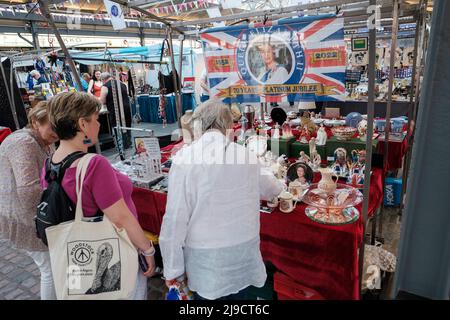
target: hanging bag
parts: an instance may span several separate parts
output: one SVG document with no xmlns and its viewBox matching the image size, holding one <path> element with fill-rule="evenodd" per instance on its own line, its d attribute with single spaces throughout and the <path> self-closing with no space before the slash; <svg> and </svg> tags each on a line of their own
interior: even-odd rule
<svg viewBox="0 0 450 320">
<path fill-rule="evenodd" d="M 167 64 L 166 66 L 168 74 L 168 75 L 163 74 L 161 70 L 161 64 L 158 73 L 159 88 L 162 92 L 165 88 L 165 90 L 163 94 L 170 94 L 175 92 L 176 90 L 177 92 L 176 87 L 174 83 L 173 73 L 175 72 L 176 77 L 177 79 L 177 83 L 180 83 L 180 79 L 175 69 L 169 72 L 169 68 Z M 168 51 L 174 49 L 170 47 L 167 39 L 168 38 L 164 39 L 162 44 L 160 56 L 160 60 L 161 62 L 164 55 L 165 46 L 167 43 L 167 47 Z"/>
<path fill-rule="evenodd" d="M 56 293 L 58 299 L 83 300 L 130 299 L 134 293 L 138 269 L 138 257 L 137 250 L 131 242 L 125 229 L 119 229 L 113 225 L 105 214 L 100 222 L 89 222 L 83 221 L 82 192 L 85 175 L 90 161 L 96 154 L 87 154 L 78 163 L 76 173 L 76 184 L 77 200 L 75 220 L 47 228 L 46 233 L 48 240 L 52 271 Z"/>
</svg>

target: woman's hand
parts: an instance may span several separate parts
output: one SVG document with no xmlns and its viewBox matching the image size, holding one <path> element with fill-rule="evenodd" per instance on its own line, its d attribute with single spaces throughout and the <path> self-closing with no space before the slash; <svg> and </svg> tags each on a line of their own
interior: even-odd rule
<svg viewBox="0 0 450 320">
<path fill-rule="evenodd" d="M 167 278 L 165 282 L 165 283 L 168 288 L 174 284 L 186 281 L 187 277 L 186 278 L 186 273 L 183 274 L 183 275 L 177 278 L 168 280 Z"/>
<path fill-rule="evenodd" d="M 166 280 L 165 283 L 168 288 L 174 283 L 174 280 Z"/>
<path fill-rule="evenodd" d="M 145 256 L 145 259 L 148 265 L 148 268 L 146 272 L 144 272 L 144 276 L 149 277 L 153 276 L 155 273 L 156 266 L 154 256 Z"/>
</svg>

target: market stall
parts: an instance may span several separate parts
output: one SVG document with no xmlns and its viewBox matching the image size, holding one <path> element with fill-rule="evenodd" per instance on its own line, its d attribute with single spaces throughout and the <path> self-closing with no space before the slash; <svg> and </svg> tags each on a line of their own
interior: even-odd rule
<svg viewBox="0 0 450 320">
<path fill-rule="evenodd" d="M 139 106 L 139 112 L 142 122 L 153 123 L 162 123 L 162 119 L 159 114 L 159 95 L 138 95 L 136 101 Z M 172 94 L 166 96 L 166 111 L 167 123 L 173 123 L 177 121 L 175 100 L 175 96 Z M 182 93 L 182 115 L 188 110 L 194 110 L 196 105 L 195 99 L 193 93 Z M 132 104 L 132 112 L 134 116 L 137 112 L 136 104 Z"/>
<path fill-rule="evenodd" d="M 363 240 L 363 230 L 361 217 L 352 224 L 337 226 L 330 226 L 313 221 L 305 215 L 306 204 L 300 202 L 291 213 L 287 214 L 276 209 L 271 213 L 261 213 L 261 249 L 264 260 L 273 264 L 276 268 L 290 277 L 295 281 L 315 290 L 328 299 L 358 299 L 358 250 Z M 162 222 L 166 207 L 167 193 L 161 191 L 135 187 L 133 193 L 133 200 L 137 208 L 140 225 L 146 230 L 154 234 L 159 235 Z M 382 169 L 374 169 L 370 185 L 371 195 L 369 205 L 369 217 L 373 215 L 380 206 L 383 198 L 382 175 Z M 163 163 L 176 153 L 182 146 L 182 142 L 161 149 L 161 153 Z M 315 174 L 313 182 L 318 182 L 321 174 Z M 361 204 L 356 208 L 361 211 Z"/>
</svg>

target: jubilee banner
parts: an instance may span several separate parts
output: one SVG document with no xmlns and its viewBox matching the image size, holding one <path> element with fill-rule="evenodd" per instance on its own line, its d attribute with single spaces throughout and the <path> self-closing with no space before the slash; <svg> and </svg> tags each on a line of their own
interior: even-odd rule
<svg viewBox="0 0 450 320">
<path fill-rule="evenodd" d="M 227 103 L 272 102 L 319 101 L 344 101 L 345 86 L 346 46 L 344 40 L 344 19 L 331 14 L 322 16 L 306 17 L 291 19 L 284 19 L 264 24 L 255 24 L 207 29 L 201 35 L 210 91 L 210 96 L 222 99 Z"/>
</svg>

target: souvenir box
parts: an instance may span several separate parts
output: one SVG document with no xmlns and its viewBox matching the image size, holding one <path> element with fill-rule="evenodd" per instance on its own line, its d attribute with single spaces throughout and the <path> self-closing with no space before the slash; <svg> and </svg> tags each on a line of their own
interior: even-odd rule
<svg viewBox="0 0 450 320">
<path fill-rule="evenodd" d="M 295 137 L 290 137 L 292 138 L 288 138 L 270 139 L 268 141 L 268 150 L 271 150 L 275 155 L 279 156 L 283 154 L 290 156 L 289 155 L 290 149 L 292 144 L 295 140 Z"/>
</svg>

